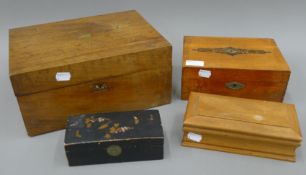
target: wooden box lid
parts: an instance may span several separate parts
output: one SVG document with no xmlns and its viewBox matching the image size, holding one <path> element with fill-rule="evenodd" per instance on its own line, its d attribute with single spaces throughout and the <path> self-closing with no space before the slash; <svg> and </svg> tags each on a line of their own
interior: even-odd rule
<svg viewBox="0 0 306 175">
<path fill-rule="evenodd" d="M 273 39 L 265 38 L 241 38 L 219 37 L 212 37 L 190 36 L 184 36 L 183 60 L 182 67 L 189 67 L 191 66 L 185 61 L 189 60 L 204 61 L 204 66 L 199 65 L 199 67 L 209 68 L 232 69 L 262 70 L 283 71 L 290 71 L 289 67 L 286 62 L 275 42 Z M 197 65 L 190 65 L 195 66 Z"/>
<path fill-rule="evenodd" d="M 264 101 L 224 96 L 209 94 L 191 92 L 184 121 L 184 127 L 200 128 L 201 129 L 207 128 L 213 130 L 236 133 L 244 135 L 255 136 L 280 140 L 284 140 L 292 142 L 298 145 L 302 138 L 294 105 L 290 104 L 285 104 L 276 102 Z"/>
<path fill-rule="evenodd" d="M 249 155 L 257 156 L 290 161 L 295 161 L 295 151 L 302 141 L 302 137 L 294 105 L 273 102 L 239 98 L 201 93 L 191 92 L 183 125 L 184 134 L 182 144 L 185 146 L 209 149 L 227 152 Z"/>
<path fill-rule="evenodd" d="M 163 37 L 137 12 L 133 11 L 129 11 L 62 21 L 25 27 L 10 29 L 9 34 L 9 72 L 13 87 L 16 95 L 24 95 L 47 90 L 57 88 L 106 77 L 117 76 L 142 70 L 164 67 L 171 67 L 171 60 L 166 60 L 149 52 L 156 49 L 162 49 L 158 52 L 163 52 L 167 55 L 171 55 L 171 46 L 167 40 Z M 71 73 L 71 81 L 59 82 L 55 81 L 56 73 L 67 72 Z M 144 52 L 142 56 L 136 54 L 140 52 Z M 162 48 L 168 48 L 163 50 Z"/>
</svg>

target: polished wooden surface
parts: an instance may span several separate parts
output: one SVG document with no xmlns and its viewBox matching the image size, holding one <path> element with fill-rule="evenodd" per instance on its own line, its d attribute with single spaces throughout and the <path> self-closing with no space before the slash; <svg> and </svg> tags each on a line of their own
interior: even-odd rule
<svg viewBox="0 0 306 175">
<path fill-rule="evenodd" d="M 266 157 L 291 161 L 295 161 L 295 149 L 301 144 L 302 137 L 294 105 L 275 102 L 264 101 L 240 98 L 217 95 L 191 92 L 184 120 L 184 129 L 183 145 L 188 146 L 211 149 L 215 150 Z M 194 142 L 186 137 L 189 132 L 202 135 L 203 139 L 199 142 Z"/>
<path fill-rule="evenodd" d="M 205 61 L 205 68 L 212 68 L 235 69 L 265 70 L 285 71 L 289 71 L 289 68 L 274 40 L 269 38 L 241 38 L 219 37 L 212 37 L 190 36 L 184 36 L 183 61 L 183 66 L 186 66 L 185 60 L 201 60 Z M 267 51 L 272 53 L 262 54 L 240 54 L 233 56 L 212 52 L 199 52 L 192 50 L 199 48 L 225 48 L 228 47 L 236 48 L 240 49 L 257 50 L 262 50 Z"/>
<path fill-rule="evenodd" d="M 117 13 L 83 18 L 19 28 L 10 30 L 10 77 L 28 133 L 32 136 L 64 128 L 66 123 L 66 118 L 70 115 L 86 113 L 138 110 L 169 103 L 171 99 L 172 63 L 172 48 L 169 42 L 165 39 L 135 11 L 126 11 Z M 70 81 L 56 81 L 56 72 L 68 72 L 72 75 Z"/>
<path fill-rule="evenodd" d="M 187 100 L 191 91 L 209 93 L 232 96 L 265 100 L 274 101 L 282 101 L 285 94 L 290 75 L 290 71 L 289 67 L 279 50 L 273 39 L 253 38 L 235 38 L 213 37 L 190 37 L 188 36 L 184 38 L 184 45 L 183 58 L 181 98 Z M 249 50 L 258 50 L 268 52 L 264 54 L 254 54 L 250 53 L 246 54 L 238 54 L 233 56 L 228 54 L 213 52 L 201 52 L 195 51 L 195 49 L 202 48 L 226 48 L 228 47 Z M 245 88 L 239 89 L 231 89 L 226 87 L 226 83 L 237 82 L 243 84 Z M 195 60 L 204 61 L 205 66 L 192 66 L 186 65 L 186 60 Z M 198 74 L 199 70 L 206 70 L 211 71 L 211 78 L 200 77 Z"/>
<path fill-rule="evenodd" d="M 103 79 L 81 84 L 39 93 L 17 97 L 26 127 L 29 135 L 32 136 L 65 128 L 67 117 L 73 115 L 100 112 L 111 112 L 126 111 L 139 110 L 161 105 L 166 104 L 171 102 L 171 80 L 170 78 L 171 70 L 163 70 L 158 69 L 140 72 L 122 76 Z M 105 84 L 108 88 L 104 90 L 95 90 L 94 88 L 96 84 Z"/>
<path fill-rule="evenodd" d="M 23 95 L 76 84 L 81 82 L 88 81 L 103 77 L 115 76 L 160 67 L 171 67 L 171 60 L 167 59 L 171 55 L 170 44 L 149 24 L 135 11 L 122 12 L 83 18 L 19 28 L 11 29 L 9 36 L 10 43 L 9 48 L 10 55 L 9 68 L 10 76 L 14 90 L 16 95 Z M 72 75 L 72 79 L 67 82 L 59 82 L 55 81 L 55 73 L 63 71 L 70 71 Z M 163 50 L 158 50 L 159 54 L 153 54 L 150 52 L 162 48 L 166 48 Z"/>
<path fill-rule="evenodd" d="M 182 71 L 183 71 L 182 82 L 182 88 L 181 95 L 182 99 L 187 99 L 191 91 L 197 92 L 217 94 L 247 98 L 274 101 L 283 101 L 287 86 L 290 75 L 290 72 L 284 71 L 267 71 L 239 70 L 224 69 L 210 68 L 203 68 L 205 69 L 198 68 L 184 67 Z M 238 90 L 229 88 L 225 85 L 232 82 L 238 82 L 244 84 L 243 88 Z M 208 70 L 212 72 L 212 76 L 209 78 L 204 78 L 199 76 L 198 73 L 201 70 Z"/>
</svg>

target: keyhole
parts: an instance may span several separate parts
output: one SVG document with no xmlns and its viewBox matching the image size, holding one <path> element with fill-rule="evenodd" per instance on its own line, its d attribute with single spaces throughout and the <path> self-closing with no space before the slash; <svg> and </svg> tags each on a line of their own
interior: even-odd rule
<svg viewBox="0 0 306 175">
<path fill-rule="evenodd" d="M 237 82 L 228 82 L 230 83 L 226 83 L 225 86 L 230 89 L 237 90 L 244 88 L 246 86 L 244 84 Z"/>
<path fill-rule="evenodd" d="M 94 90 L 98 91 L 103 90 L 105 90 L 109 87 L 104 83 L 97 83 L 99 84 L 95 84 L 93 87 Z"/>
</svg>

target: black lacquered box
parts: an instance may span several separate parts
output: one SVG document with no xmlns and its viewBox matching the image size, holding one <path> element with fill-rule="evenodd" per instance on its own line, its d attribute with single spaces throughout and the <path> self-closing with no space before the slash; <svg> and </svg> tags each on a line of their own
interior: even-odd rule
<svg viewBox="0 0 306 175">
<path fill-rule="evenodd" d="M 87 114 L 70 117 L 68 120 L 65 137 L 65 148 L 68 161 L 70 166 L 95 164 L 147 160 L 155 160 L 163 158 L 163 147 L 164 139 L 160 116 L 158 110 L 146 110 L 142 111 L 122 112 L 94 114 Z"/>
</svg>

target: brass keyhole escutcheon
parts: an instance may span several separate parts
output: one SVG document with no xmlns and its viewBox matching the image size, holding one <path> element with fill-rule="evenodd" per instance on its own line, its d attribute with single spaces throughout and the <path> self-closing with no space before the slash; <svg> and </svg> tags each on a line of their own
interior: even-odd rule
<svg viewBox="0 0 306 175">
<path fill-rule="evenodd" d="M 122 151 L 122 148 L 118 145 L 111 145 L 109 146 L 108 146 L 106 151 L 108 155 L 115 157 L 121 155 Z"/>
<path fill-rule="evenodd" d="M 98 83 L 93 85 L 93 90 L 98 91 L 103 91 L 108 89 L 108 87 L 106 83 Z"/>
<path fill-rule="evenodd" d="M 225 86 L 230 89 L 237 90 L 243 89 L 245 86 L 243 83 L 237 82 L 228 82 L 230 83 L 226 83 Z"/>
</svg>

